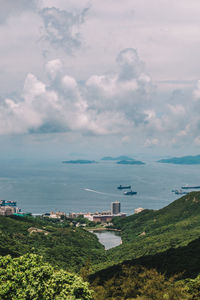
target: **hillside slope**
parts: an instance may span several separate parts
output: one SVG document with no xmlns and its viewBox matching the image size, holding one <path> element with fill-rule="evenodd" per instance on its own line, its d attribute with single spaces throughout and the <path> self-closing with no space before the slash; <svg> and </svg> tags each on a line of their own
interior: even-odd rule
<svg viewBox="0 0 200 300">
<path fill-rule="evenodd" d="M 168 249 L 186 245 L 193 240 L 197 239 L 200 235 L 200 192 L 192 192 L 177 200 L 165 207 L 159 210 L 145 210 L 139 214 L 135 214 L 123 219 L 117 218 L 113 219 L 114 227 L 120 229 L 122 234 L 122 245 L 107 251 L 108 259 L 107 263 L 114 264 L 112 263 L 140 257 L 146 255 L 150 255 L 167 250 Z"/>
<path fill-rule="evenodd" d="M 104 247 L 99 243 L 97 237 L 93 234 L 86 231 L 80 228 L 72 227 L 69 226 L 68 221 L 58 222 L 52 221 L 48 219 L 36 218 L 31 217 L 21 218 L 4 217 L 0 216 L 0 255 L 5 255 L 9 254 L 15 257 L 28 253 L 35 253 L 43 256 L 45 260 L 56 266 L 73 271 L 79 271 L 81 267 L 85 265 L 88 260 L 92 263 L 100 262 L 104 257 L 105 253 Z"/>
</svg>

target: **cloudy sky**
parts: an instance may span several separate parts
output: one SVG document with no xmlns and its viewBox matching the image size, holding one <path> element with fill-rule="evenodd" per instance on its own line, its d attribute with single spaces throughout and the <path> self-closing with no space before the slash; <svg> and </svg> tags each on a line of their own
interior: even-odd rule
<svg viewBox="0 0 200 300">
<path fill-rule="evenodd" d="M 69 157 L 88 156 L 97 157 L 103 155 L 121 154 L 144 155 L 179 155 L 200 153 L 200 63 L 199 59 L 200 47 L 200 0 L 194 0 L 123 0 L 14 0 L 0 0 L 1 7 L 0 16 L 0 126 L 1 156 L 16 157 Z"/>
</svg>

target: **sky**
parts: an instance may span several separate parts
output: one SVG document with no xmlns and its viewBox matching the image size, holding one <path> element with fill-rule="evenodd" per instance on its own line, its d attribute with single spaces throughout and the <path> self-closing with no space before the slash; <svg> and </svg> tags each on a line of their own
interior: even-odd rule
<svg viewBox="0 0 200 300">
<path fill-rule="evenodd" d="M 1 145 L 0 156 L 4 158 L 33 157 L 66 159 L 68 157 L 80 158 L 89 157 L 94 158 L 106 155 L 128 154 L 134 156 L 175 156 L 200 154 L 200 63 L 198 59 L 200 51 L 200 0 L 126 0 L 122 1 L 118 0 L 0 0 L 1 7 L 0 16 L 0 141 Z"/>
</svg>

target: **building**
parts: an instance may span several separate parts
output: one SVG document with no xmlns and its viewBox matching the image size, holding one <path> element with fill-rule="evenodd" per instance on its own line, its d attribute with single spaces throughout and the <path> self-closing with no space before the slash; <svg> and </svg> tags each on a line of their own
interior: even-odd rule
<svg viewBox="0 0 200 300">
<path fill-rule="evenodd" d="M 0 215 L 3 216 L 9 216 L 17 213 L 21 211 L 20 210 L 17 206 L 17 205 L 16 201 L 4 200 L 0 200 Z"/>
<path fill-rule="evenodd" d="M 108 223 L 112 221 L 113 217 L 126 217 L 126 214 L 124 213 L 121 213 L 117 214 L 114 215 L 112 214 L 106 215 L 93 215 L 93 222 L 98 223 L 98 222 L 101 223 Z"/>
<path fill-rule="evenodd" d="M 145 209 L 140 207 L 138 209 L 137 207 L 134 211 L 135 214 L 137 214 L 143 211 Z"/>
<path fill-rule="evenodd" d="M 0 207 L 3 207 L 7 206 L 12 207 L 16 207 L 17 205 L 16 201 L 4 200 L 0 200 Z"/>
<path fill-rule="evenodd" d="M 0 206 L 0 215 L 3 216 L 9 216 L 14 214 L 15 212 L 16 214 L 16 210 L 15 207 L 5 206 Z"/>
<path fill-rule="evenodd" d="M 120 213 L 121 209 L 121 207 L 120 202 L 116 201 L 117 202 L 112 202 L 111 205 L 111 214 L 114 215 L 118 215 Z"/>
<path fill-rule="evenodd" d="M 126 215 L 127 214 L 119 212 L 121 211 L 121 207 L 120 202 L 116 201 L 111 203 L 111 211 L 105 211 L 99 212 L 97 211 L 93 213 L 89 212 L 85 213 L 70 213 L 69 216 L 71 218 L 76 218 L 80 216 L 82 216 L 90 221 L 92 221 L 96 223 L 108 223 L 112 221 L 113 217 L 126 217 Z"/>
<path fill-rule="evenodd" d="M 71 214 L 70 212 L 68 217 L 72 219 L 78 218 L 79 217 L 83 217 L 84 215 L 84 213 L 83 212 L 77 213 L 72 212 Z"/>
<path fill-rule="evenodd" d="M 63 212 L 57 211 L 59 212 L 50 212 L 50 214 L 47 213 L 43 216 L 48 217 L 54 219 L 60 219 L 66 217 L 66 214 Z"/>
<path fill-rule="evenodd" d="M 93 222 L 98 223 L 104 223 L 111 222 L 113 217 L 112 215 L 93 215 Z"/>
</svg>

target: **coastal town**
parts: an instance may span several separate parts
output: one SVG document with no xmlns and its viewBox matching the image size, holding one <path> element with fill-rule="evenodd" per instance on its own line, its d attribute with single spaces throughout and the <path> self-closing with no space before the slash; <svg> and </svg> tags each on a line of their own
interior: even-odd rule
<svg viewBox="0 0 200 300">
<path fill-rule="evenodd" d="M 95 223 L 99 223 L 103 224 L 111 222 L 114 217 L 126 218 L 126 213 L 121 212 L 121 202 L 117 201 L 111 203 L 111 210 L 107 211 L 97 212 L 99 211 L 93 212 L 72 212 L 68 214 L 65 213 L 60 211 L 41 214 L 42 217 L 54 219 L 61 219 L 65 218 L 74 219 L 81 217 Z M 17 208 L 17 203 L 16 201 L 6 200 L 0 200 L 0 215 L 3 216 L 21 216 L 21 217 L 33 215 L 34 217 L 34 214 L 30 213 L 24 213 L 18 206 Z M 144 208 L 136 208 L 133 213 L 138 213 L 144 210 Z"/>
</svg>

